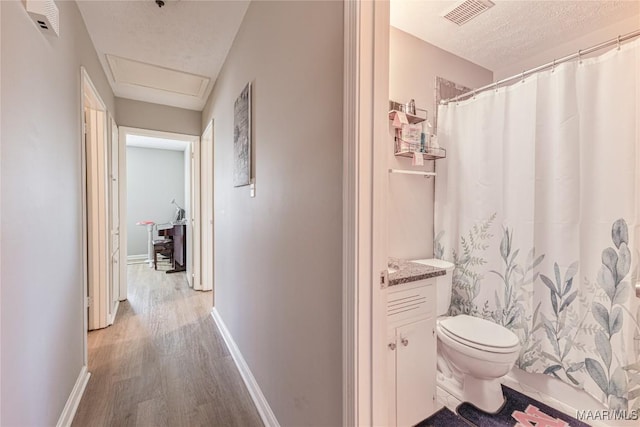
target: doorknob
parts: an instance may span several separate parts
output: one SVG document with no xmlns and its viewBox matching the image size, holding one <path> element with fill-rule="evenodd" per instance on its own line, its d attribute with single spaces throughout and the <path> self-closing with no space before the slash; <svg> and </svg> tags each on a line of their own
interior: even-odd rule
<svg viewBox="0 0 640 427">
<path fill-rule="evenodd" d="M 390 343 L 388 344 L 388 348 L 393 351 L 396 349 L 396 344 L 392 342 L 393 343 Z"/>
<path fill-rule="evenodd" d="M 409 339 L 403 338 L 402 337 L 401 342 L 405 347 L 408 346 L 409 341 L 407 340 Z"/>
</svg>

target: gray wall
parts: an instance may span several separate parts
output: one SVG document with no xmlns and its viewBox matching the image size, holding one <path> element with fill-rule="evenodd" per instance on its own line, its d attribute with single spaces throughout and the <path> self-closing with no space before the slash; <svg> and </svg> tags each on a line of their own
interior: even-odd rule
<svg viewBox="0 0 640 427">
<path fill-rule="evenodd" d="M 115 97 L 116 111 L 115 119 L 117 124 L 121 126 L 153 130 L 191 135 L 201 135 L 201 112 L 168 106 Z"/>
<path fill-rule="evenodd" d="M 336 426 L 342 423 L 342 331 L 341 326 L 342 150 L 343 2 L 259 2 L 251 3 L 203 115 L 203 128 L 210 119 L 214 118 L 215 228 L 215 282 L 216 306 L 281 425 Z M 254 154 L 256 197 L 250 199 L 248 186 L 233 188 L 233 103 L 248 81 L 253 83 Z"/>
<path fill-rule="evenodd" d="M 148 238 L 146 227 L 135 225 L 138 221 L 151 220 L 157 223 L 164 223 L 170 221 L 174 216 L 176 208 L 171 202 L 174 197 L 178 205 L 185 208 L 185 157 L 183 151 L 131 147 L 127 147 L 126 151 L 127 159 L 127 256 L 147 254 L 147 242 Z"/>
<path fill-rule="evenodd" d="M 435 99 L 434 95 L 435 77 L 439 76 L 471 88 L 485 85 L 492 81 L 492 72 L 423 41 L 394 27 L 390 28 L 390 51 L 389 98 L 399 102 L 407 102 L 414 98 L 417 106 L 429 110 L 429 118 L 433 123 Z M 434 198 L 434 180 L 408 175 L 393 174 L 389 178 L 388 209 L 389 228 L 388 232 L 389 256 L 407 259 L 427 258 L 433 256 Z M 389 136 L 389 156 L 388 163 L 390 168 L 434 170 L 434 162 L 426 162 L 424 167 L 411 167 L 411 159 L 393 156 L 393 133 L 390 127 Z"/>
<path fill-rule="evenodd" d="M 80 66 L 84 65 L 109 109 L 113 111 L 114 99 L 75 2 L 56 1 L 60 14 L 60 38 L 44 36 L 28 16 L 21 1 L 1 1 L 1 31 L 2 141 L 0 156 L 1 192 L 1 261 L 0 274 L 2 285 L 1 314 L 2 318 L 1 391 L 2 416 L 0 424 L 4 426 L 50 426 L 56 424 L 83 364 L 83 302 L 81 240 L 82 226 L 81 175 Z"/>
</svg>

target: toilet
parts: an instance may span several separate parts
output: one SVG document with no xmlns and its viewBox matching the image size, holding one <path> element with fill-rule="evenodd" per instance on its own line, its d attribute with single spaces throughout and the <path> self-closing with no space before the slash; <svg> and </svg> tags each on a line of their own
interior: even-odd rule
<svg viewBox="0 0 640 427">
<path fill-rule="evenodd" d="M 437 322 L 438 384 L 463 401 L 469 402 L 485 412 L 495 413 L 503 406 L 504 398 L 499 379 L 510 371 L 518 357 L 521 347 L 518 337 L 507 328 L 487 320 L 467 315 L 447 316 L 451 300 L 453 264 L 439 259 L 421 259 L 413 262 L 445 269 L 446 275 L 436 277 L 437 308 L 438 316 Z"/>
</svg>

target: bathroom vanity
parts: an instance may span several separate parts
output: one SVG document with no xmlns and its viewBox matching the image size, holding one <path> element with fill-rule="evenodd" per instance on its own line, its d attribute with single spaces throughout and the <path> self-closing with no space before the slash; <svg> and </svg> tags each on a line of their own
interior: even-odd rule
<svg viewBox="0 0 640 427">
<path fill-rule="evenodd" d="M 387 296 L 387 322 L 388 326 L 387 357 L 389 408 L 389 426 L 412 426 L 431 415 L 436 410 L 436 367 L 437 363 L 436 346 L 436 294 L 435 277 L 445 274 L 445 270 L 400 260 L 390 260 L 389 286 Z"/>
</svg>

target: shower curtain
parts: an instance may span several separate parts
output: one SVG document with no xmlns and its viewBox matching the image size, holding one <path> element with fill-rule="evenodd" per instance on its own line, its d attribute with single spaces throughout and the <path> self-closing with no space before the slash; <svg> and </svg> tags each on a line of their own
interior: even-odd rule
<svg viewBox="0 0 640 427">
<path fill-rule="evenodd" d="M 635 41 L 590 59 L 566 63 L 531 76 L 508 87 L 486 91 L 469 100 L 439 107 L 439 141 L 447 150 L 447 158 L 437 162 L 434 256 L 454 262 L 451 314 L 467 314 L 489 319 L 514 331 L 523 345 L 516 366 L 526 371 L 549 375 L 583 389 L 612 409 L 640 409 L 640 301 L 635 295 L 638 271 L 640 228 L 640 41 Z"/>
</svg>

